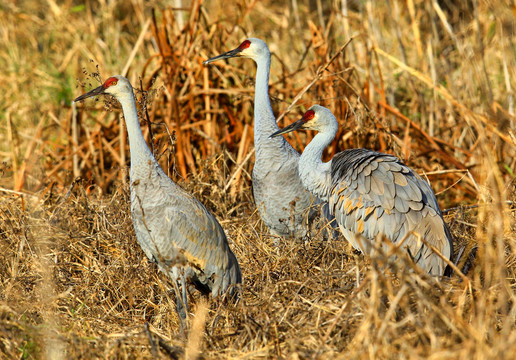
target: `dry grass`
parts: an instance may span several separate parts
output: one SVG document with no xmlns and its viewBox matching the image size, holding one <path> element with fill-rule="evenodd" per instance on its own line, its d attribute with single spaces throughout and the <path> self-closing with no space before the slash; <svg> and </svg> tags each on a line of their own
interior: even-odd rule
<svg viewBox="0 0 516 360">
<path fill-rule="evenodd" d="M 223 2 L 175 1 L 176 10 L 163 1 L 87 2 L 85 6 L 29 1 L 0 4 L 0 79 L 6 88 L 0 94 L 0 353 L 6 358 L 336 358 L 516 358 L 516 260 L 514 95 L 516 7 L 510 2 L 472 1 L 457 6 L 447 1 L 390 1 L 384 4 L 368 1 L 286 1 L 242 1 L 222 6 Z M 430 179 L 457 241 L 455 256 L 461 255 L 458 267 L 469 269 L 465 277 L 457 275 L 440 283 L 426 277 L 405 260 L 389 265 L 382 256 L 368 260 L 351 249 L 342 239 L 327 242 L 319 234 L 304 242 L 276 242 L 259 219 L 252 202 L 250 176 L 253 164 L 253 87 L 255 68 L 250 60 L 233 60 L 205 68 L 201 61 L 236 46 L 248 35 L 265 39 L 273 53 L 270 92 L 275 113 L 282 116 L 281 125 L 288 124 L 314 102 L 327 106 L 340 118 L 341 128 L 326 157 L 348 147 L 365 147 L 395 154 Z M 73 110 L 70 100 L 108 76 L 126 71 L 137 91 L 140 104 L 143 127 L 164 169 L 212 210 L 226 230 L 245 276 L 242 299 L 236 306 L 204 301 L 194 292 L 190 335 L 182 339 L 167 280 L 145 257 L 135 241 L 128 206 L 127 172 L 129 161 L 125 130 L 116 104 L 99 105 L 90 101 Z M 314 134 L 293 134 L 290 141 L 300 151 Z"/>
</svg>

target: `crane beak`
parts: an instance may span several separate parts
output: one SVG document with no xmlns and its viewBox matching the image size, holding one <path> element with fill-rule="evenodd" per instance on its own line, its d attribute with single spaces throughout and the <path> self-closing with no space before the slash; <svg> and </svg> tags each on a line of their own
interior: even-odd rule
<svg viewBox="0 0 516 360">
<path fill-rule="evenodd" d="M 93 96 L 100 95 L 104 93 L 105 89 L 103 85 L 100 86 L 78 97 L 73 101 L 75 102 L 80 101 Z"/>
<path fill-rule="evenodd" d="M 240 56 L 241 49 L 240 48 L 236 48 L 232 50 L 219 55 L 209 59 L 203 62 L 203 65 L 206 65 L 212 62 L 220 60 L 229 58 L 236 57 Z"/>
<path fill-rule="evenodd" d="M 301 129 L 303 129 L 303 127 L 306 121 L 303 118 L 278 131 L 269 136 L 269 138 L 273 138 L 287 133 Z"/>
</svg>

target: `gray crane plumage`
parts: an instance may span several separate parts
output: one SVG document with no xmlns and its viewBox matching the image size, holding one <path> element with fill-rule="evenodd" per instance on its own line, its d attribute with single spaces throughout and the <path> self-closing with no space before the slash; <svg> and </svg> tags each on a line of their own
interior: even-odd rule
<svg viewBox="0 0 516 360">
<path fill-rule="evenodd" d="M 254 110 L 254 130 L 255 162 L 252 173 L 253 195 L 259 213 L 263 221 L 273 234 L 289 237 L 304 237 L 307 232 L 307 224 L 311 223 L 317 214 L 317 205 L 322 202 L 305 189 L 299 176 L 298 168 L 299 154 L 284 138 L 269 139 L 269 135 L 273 132 L 279 130 L 269 99 L 268 88 L 271 54 L 265 42 L 255 38 L 248 38 L 239 47 L 205 61 L 204 64 L 233 57 L 251 58 L 257 65 Z"/>
<path fill-rule="evenodd" d="M 435 247 L 445 258 L 450 259 L 453 248 L 453 240 L 443 218 L 435 196 L 428 183 L 394 156 L 365 149 L 351 149 L 338 153 L 327 164 L 321 161 L 322 152 L 335 136 L 338 126 L 335 116 L 328 109 L 315 104 L 305 114 L 302 119 L 271 135 L 275 136 L 299 129 L 310 129 L 319 131 L 305 149 L 300 160 L 300 175 L 304 184 L 311 192 L 329 203 L 330 212 L 334 215 L 342 233 L 352 246 L 366 254 L 370 254 L 373 249 L 373 244 L 378 235 L 385 235 L 394 245 L 403 241 L 402 248 L 406 249 L 417 264 L 431 275 L 444 275 L 446 262 L 420 239 Z"/>
<path fill-rule="evenodd" d="M 195 198 L 180 187 L 167 176 L 156 161 L 145 141 L 139 124 L 133 90 L 129 81 L 123 75 L 108 78 L 103 85 L 79 97 L 74 101 L 79 101 L 92 96 L 104 94 L 112 95 L 121 103 L 128 131 L 131 157 L 130 183 L 132 220 L 137 240 L 147 257 L 158 264 L 160 270 L 169 276 L 173 283 L 177 298 L 177 310 L 182 318 L 186 318 L 185 305 L 188 312 L 186 281 L 190 282 L 202 291 L 211 293 L 213 298 L 223 294 L 229 289 L 232 295 L 236 289 L 233 285 L 241 283 L 241 272 L 237 259 L 229 247 L 224 230 L 214 216 Z M 181 284 L 181 293 L 179 293 L 179 284 Z"/>
</svg>

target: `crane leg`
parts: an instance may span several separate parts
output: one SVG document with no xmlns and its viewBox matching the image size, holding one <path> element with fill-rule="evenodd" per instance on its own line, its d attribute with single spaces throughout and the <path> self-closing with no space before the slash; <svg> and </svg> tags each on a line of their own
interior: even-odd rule
<svg viewBox="0 0 516 360">
<path fill-rule="evenodd" d="M 182 302 L 184 306 L 186 313 L 189 313 L 188 298 L 187 299 L 188 292 L 186 284 L 186 276 L 184 272 L 181 272 L 181 288 L 182 298 Z"/>
<path fill-rule="evenodd" d="M 337 240 L 338 236 L 338 231 L 339 227 L 335 217 L 331 214 L 328 203 L 325 203 L 320 209 L 322 226 L 324 226 L 324 230 L 323 237 L 325 237 L 329 240 Z"/>
<path fill-rule="evenodd" d="M 184 336 L 185 332 L 186 327 L 187 328 L 186 318 L 186 314 L 188 310 L 184 310 L 187 309 L 187 302 L 185 301 L 185 297 L 183 296 L 181 291 L 179 290 L 178 281 L 172 281 L 175 294 L 176 298 L 176 310 L 178 314 L 180 322 L 179 323 L 181 332 Z M 181 280 L 182 284 L 184 280 Z M 183 275 L 182 278 L 183 279 Z"/>
</svg>

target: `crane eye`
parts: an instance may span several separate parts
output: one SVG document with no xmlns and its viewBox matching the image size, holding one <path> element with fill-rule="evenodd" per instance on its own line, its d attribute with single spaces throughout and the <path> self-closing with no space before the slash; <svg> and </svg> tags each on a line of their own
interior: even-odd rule
<svg viewBox="0 0 516 360">
<path fill-rule="evenodd" d="M 104 88 L 109 88 L 107 87 L 113 86 L 117 84 L 118 80 L 116 77 L 109 77 L 104 84 Z"/>
<path fill-rule="evenodd" d="M 304 120 L 306 121 L 310 120 L 314 118 L 315 112 L 312 110 L 308 110 L 304 115 Z"/>
<path fill-rule="evenodd" d="M 243 41 L 239 47 L 240 50 L 243 50 L 249 48 L 251 44 L 251 41 L 250 40 L 246 40 L 244 41 Z"/>
</svg>

